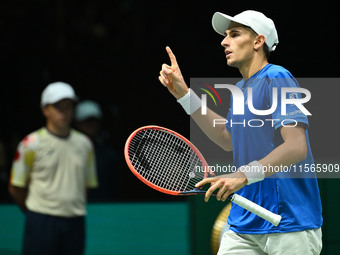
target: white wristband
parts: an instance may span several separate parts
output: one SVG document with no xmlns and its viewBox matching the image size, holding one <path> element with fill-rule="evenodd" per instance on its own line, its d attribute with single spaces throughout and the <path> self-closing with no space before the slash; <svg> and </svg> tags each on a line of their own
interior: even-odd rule
<svg viewBox="0 0 340 255">
<path fill-rule="evenodd" d="M 190 115 L 197 111 L 197 110 L 201 108 L 201 99 L 197 96 L 195 92 L 190 89 L 189 88 L 189 92 L 181 98 L 176 101 L 181 104 L 181 105 L 184 109 L 188 115 Z"/>
<path fill-rule="evenodd" d="M 256 182 L 261 181 L 265 178 L 265 173 L 263 168 L 260 162 L 258 161 L 253 161 L 248 164 L 249 165 L 242 166 L 238 169 L 247 177 L 248 182 L 247 185 L 249 185 Z"/>
</svg>

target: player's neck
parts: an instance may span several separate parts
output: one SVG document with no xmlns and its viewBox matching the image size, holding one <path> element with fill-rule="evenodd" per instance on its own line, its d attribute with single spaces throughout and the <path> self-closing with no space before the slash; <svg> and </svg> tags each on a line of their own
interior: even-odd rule
<svg viewBox="0 0 340 255">
<path fill-rule="evenodd" d="M 46 125 L 47 130 L 54 135 L 60 137 L 68 137 L 70 133 L 71 129 L 69 126 L 61 128 L 58 127 L 49 122 L 47 122 Z"/>
<path fill-rule="evenodd" d="M 252 76 L 267 65 L 268 63 L 267 59 L 266 58 L 264 59 L 255 59 L 247 63 L 246 63 L 239 68 L 239 70 L 242 76 L 245 80 L 251 77 Z"/>
</svg>

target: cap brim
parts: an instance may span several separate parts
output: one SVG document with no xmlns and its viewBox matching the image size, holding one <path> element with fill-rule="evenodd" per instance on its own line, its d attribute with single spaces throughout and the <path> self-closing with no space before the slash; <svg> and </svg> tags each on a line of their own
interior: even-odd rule
<svg viewBox="0 0 340 255">
<path fill-rule="evenodd" d="M 57 99 L 53 100 L 54 101 L 49 103 L 52 104 L 53 104 L 66 99 L 71 100 L 77 103 L 79 100 L 80 99 L 76 96 L 64 96 L 66 97 L 55 98 Z"/>
<path fill-rule="evenodd" d="M 230 24 L 233 20 L 233 17 L 229 16 L 219 12 L 215 12 L 212 19 L 212 25 L 214 29 L 218 34 L 225 35 L 226 30 L 229 28 Z"/>
<path fill-rule="evenodd" d="M 67 97 L 55 98 L 51 100 L 45 102 L 41 102 L 41 107 L 45 107 L 45 106 L 50 104 L 54 104 L 62 100 L 67 99 L 74 101 L 76 104 L 79 100 L 80 99 L 76 96 L 72 96 L 74 97 Z"/>
<path fill-rule="evenodd" d="M 242 21 L 238 20 L 231 16 L 219 12 L 215 12 L 212 19 L 212 25 L 215 31 L 220 34 L 224 36 L 226 35 L 225 33 L 226 31 L 229 27 L 231 22 L 235 22 L 247 26 L 247 24 L 244 24 Z"/>
</svg>

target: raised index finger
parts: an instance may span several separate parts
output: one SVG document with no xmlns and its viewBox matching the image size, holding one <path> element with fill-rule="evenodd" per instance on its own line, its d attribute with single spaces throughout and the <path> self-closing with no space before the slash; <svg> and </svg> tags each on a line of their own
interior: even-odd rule
<svg viewBox="0 0 340 255">
<path fill-rule="evenodd" d="M 176 58 L 169 46 L 168 47 L 167 45 L 166 50 L 169 56 L 171 62 L 171 66 L 176 66 L 178 65 L 177 62 Z"/>
</svg>

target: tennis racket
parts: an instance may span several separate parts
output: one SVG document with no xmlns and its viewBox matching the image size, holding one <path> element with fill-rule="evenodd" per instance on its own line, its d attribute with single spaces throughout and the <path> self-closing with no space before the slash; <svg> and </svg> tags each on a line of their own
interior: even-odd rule
<svg viewBox="0 0 340 255">
<path fill-rule="evenodd" d="M 181 135 L 169 129 L 157 126 L 145 126 L 134 131 L 127 139 L 124 150 L 125 157 L 127 164 L 134 175 L 147 185 L 156 190 L 171 195 L 188 195 L 205 194 L 206 190 L 202 190 L 202 187 L 196 188 L 194 185 L 204 178 L 215 176 L 209 171 L 209 167 L 205 159 L 196 147 L 191 142 Z M 231 194 L 228 198 L 229 200 L 277 226 L 281 220 L 281 216 L 273 213 L 249 200 L 237 194 Z"/>
</svg>

